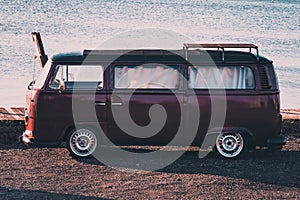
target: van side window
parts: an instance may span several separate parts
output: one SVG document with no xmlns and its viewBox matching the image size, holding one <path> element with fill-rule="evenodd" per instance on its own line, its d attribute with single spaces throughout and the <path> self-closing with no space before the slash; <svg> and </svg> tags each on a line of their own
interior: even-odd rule
<svg viewBox="0 0 300 200">
<path fill-rule="evenodd" d="M 198 89 L 255 89 L 255 81 L 254 77 L 253 72 L 250 67 L 244 66 L 222 66 L 218 67 L 208 66 L 190 66 L 189 69 L 189 88 Z"/>
<path fill-rule="evenodd" d="M 137 66 L 115 66 L 114 71 L 114 88 L 128 88 L 135 89 L 139 88 L 146 89 L 173 89 L 178 88 L 179 84 L 179 73 L 176 66 L 154 65 L 141 65 Z"/>
<path fill-rule="evenodd" d="M 99 65 L 58 65 L 55 70 L 50 83 L 50 87 L 53 89 L 57 89 L 60 81 L 64 81 L 65 89 L 101 89 L 103 86 L 103 67 Z"/>
</svg>

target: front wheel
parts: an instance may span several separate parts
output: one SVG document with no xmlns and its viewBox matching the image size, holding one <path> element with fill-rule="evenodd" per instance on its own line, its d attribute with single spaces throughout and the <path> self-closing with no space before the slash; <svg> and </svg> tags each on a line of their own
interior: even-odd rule
<svg viewBox="0 0 300 200">
<path fill-rule="evenodd" d="M 225 158 L 234 158 L 239 156 L 240 155 L 241 155 L 245 148 L 245 141 L 243 137 L 240 133 L 220 133 L 217 138 L 215 142 L 215 144 L 214 151 L 219 155 Z"/>
<path fill-rule="evenodd" d="M 67 141 L 67 145 L 68 149 L 70 152 L 71 156 L 76 157 L 86 157 L 91 156 L 94 151 L 96 150 L 98 143 L 96 133 L 89 129 L 81 128 L 83 129 L 76 129 L 71 131 L 68 136 Z"/>
</svg>

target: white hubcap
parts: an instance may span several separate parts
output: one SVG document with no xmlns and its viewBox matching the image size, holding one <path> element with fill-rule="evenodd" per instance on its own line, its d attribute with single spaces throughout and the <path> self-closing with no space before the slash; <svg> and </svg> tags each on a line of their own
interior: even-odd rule
<svg viewBox="0 0 300 200">
<path fill-rule="evenodd" d="M 78 156 L 83 157 L 88 156 L 92 154 L 96 148 L 97 144 L 97 139 L 95 135 L 92 131 L 85 129 L 81 129 L 74 131 L 70 138 L 69 144 L 72 151 L 72 152 Z"/>
<path fill-rule="evenodd" d="M 243 150 L 244 144 L 243 137 L 238 133 L 222 133 L 217 137 L 216 142 L 216 147 L 219 153 L 223 156 L 228 158 L 232 158 L 238 156 L 241 152 Z"/>
</svg>

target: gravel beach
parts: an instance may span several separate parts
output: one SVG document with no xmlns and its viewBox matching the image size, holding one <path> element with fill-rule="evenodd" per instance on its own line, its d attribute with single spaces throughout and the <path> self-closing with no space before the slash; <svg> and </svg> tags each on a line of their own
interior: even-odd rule
<svg viewBox="0 0 300 200">
<path fill-rule="evenodd" d="M 192 148 L 174 163 L 160 170 L 153 172 L 148 172 L 115 166 L 116 170 L 106 166 L 94 159 L 75 159 L 70 157 L 66 148 L 41 148 L 25 147 L 21 145 L 0 145 L 0 158 L 0 199 L 108 199 L 300 199 L 300 136 L 288 136 L 288 141 L 282 151 L 272 153 L 265 150 L 260 150 L 248 153 L 239 159 L 231 160 L 221 159 L 212 154 L 203 159 L 198 159 L 198 150 Z"/>
</svg>

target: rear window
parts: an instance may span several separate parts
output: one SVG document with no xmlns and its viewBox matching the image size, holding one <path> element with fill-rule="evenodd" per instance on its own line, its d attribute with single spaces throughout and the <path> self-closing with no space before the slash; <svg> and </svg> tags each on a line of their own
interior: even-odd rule
<svg viewBox="0 0 300 200">
<path fill-rule="evenodd" d="M 179 84 L 179 74 L 176 66 L 154 65 L 141 65 L 137 66 L 115 66 L 114 71 L 114 88 L 122 88 L 139 89 L 137 88 L 146 89 L 173 89 L 178 88 Z"/>
<path fill-rule="evenodd" d="M 189 88 L 196 89 L 255 89 L 255 81 L 254 77 L 253 72 L 250 67 L 244 66 L 221 66 L 217 67 L 209 66 L 190 66 L 189 69 Z"/>
</svg>

